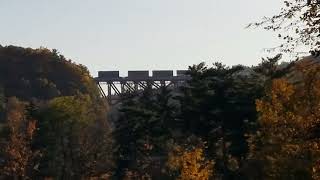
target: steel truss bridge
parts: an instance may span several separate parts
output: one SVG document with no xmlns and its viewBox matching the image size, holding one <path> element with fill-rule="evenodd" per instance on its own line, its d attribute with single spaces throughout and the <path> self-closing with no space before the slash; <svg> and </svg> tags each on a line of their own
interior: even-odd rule
<svg viewBox="0 0 320 180">
<path fill-rule="evenodd" d="M 175 77 L 172 70 L 153 70 L 151 76 L 149 76 L 149 71 L 128 71 L 128 77 L 119 77 L 119 71 L 99 71 L 98 75 L 95 79 L 103 97 L 107 99 L 110 104 L 114 104 L 118 101 L 121 94 L 128 93 L 135 93 L 141 91 L 146 88 L 150 87 L 154 89 L 158 89 L 162 87 L 170 87 L 175 88 L 183 84 L 190 79 L 190 76 L 186 75 L 187 70 L 177 70 Z"/>
</svg>

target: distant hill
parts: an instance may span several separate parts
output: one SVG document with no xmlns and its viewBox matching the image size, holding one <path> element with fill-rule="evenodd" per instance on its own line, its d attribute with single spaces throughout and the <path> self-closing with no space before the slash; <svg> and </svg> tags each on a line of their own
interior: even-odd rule
<svg viewBox="0 0 320 180">
<path fill-rule="evenodd" d="M 101 98 L 99 90 L 94 80 L 85 66 L 77 64 L 67 59 L 56 51 L 43 48 L 35 49 L 12 46 L 0 47 L 0 171 L 0 179 L 27 179 L 45 179 L 49 177 L 53 179 L 88 179 L 83 177 L 89 177 L 107 173 L 112 167 L 112 140 L 110 126 L 107 118 L 108 112 L 107 103 Z"/>
<path fill-rule="evenodd" d="M 75 64 L 61 55 L 55 50 L 51 50 L 44 48 L 35 49 L 12 46 L 0 47 L 0 87 L 7 98 L 8 97 L 15 96 L 20 99 L 28 101 L 32 99 L 47 100 L 59 96 L 67 96 L 79 93 L 89 94 L 93 97 L 99 97 L 99 92 L 94 81 L 90 76 L 88 70 L 82 65 Z"/>
</svg>

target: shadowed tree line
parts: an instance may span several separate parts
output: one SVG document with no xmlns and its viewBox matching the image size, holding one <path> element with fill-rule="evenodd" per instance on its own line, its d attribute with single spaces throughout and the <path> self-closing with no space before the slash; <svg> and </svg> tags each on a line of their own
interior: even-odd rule
<svg viewBox="0 0 320 180">
<path fill-rule="evenodd" d="M 42 179 L 46 178 L 63 179 L 76 179 L 99 176 L 107 174 L 113 166 L 111 130 L 107 120 L 107 105 L 101 98 L 94 81 L 90 76 L 88 71 L 84 66 L 73 63 L 62 56 L 55 50 L 49 50 L 44 48 L 36 49 L 9 46 L 0 48 L 0 130 L 1 134 L 0 139 L 1 146 L 0 151 L 0 179 Z"/>
<path fill-rule="evenodd" d="M 171 165 L 172 159 L 171 155 L 176 154 L 178 148 L 178 154 L 185 158 L 195 152 L 199 153 L 211 164 L 206 176 L 219 179 L 247 179 L 243 170 L 247 165 L 245 158 L 249 152 L 248 135 L 256 132 L 258 126 L 255 100 L 263 96 L 265 88 L 275 78 L 283 75 L 291 65 L 280 68 L 277 61 L 282 57 L 279 55 L 273 58 L 264 59 L 260 65 L 255 67 L 236 66 L 232 67 L 225 66 L 220 63 L 215 63 L 210 67 L 203 63 L 189 67 L 188 73 L 192 78 L 183 86 L 179 89 L 172 89 L 164 88 L 157 90 L 147 89 L 141 94 L 134 96 L 130 94 L 124 96 L 119 109 L 119 117 L 115 122 L 115 140 L 119 148 L 117 158 L 119 156 L 117 174 L 123 176 L 130 171 L 143 176 L 150 176 L 154 179 L 174 179 L 184 171 Z M 160 166 L 154 166 L 152 159 L 161 158 Z"/>
<path fill-rule="evenodd" d="M 319 65 L 316 60 L 309 58 L 295 62 L 278 64 L 281 55 L 264 59 L 258 66 L 248 67 L 240 65 L 229 67 L 217 62 L 208 67 L 203 63 L 189 67 L 188 74 L 192 78 L 178 89 L 162 88 L 155 90 L 150 87 L 137 94 L 123 94 L 121 104 L 110 113 L 93 80 L 86 69 L 67 60 L 56 52 L 45 49 L 27 49 L 10 46 L 1 48 L 3 60 L 1 73 L 7 77 L 1 79 L 0 111 L 1 115 L 0 132 L 1 142 L 0 159 L 1 179 L 155 179 L 318 179 L 318 173 L 318 97 Z M 39 72 L 35 76 L 29 68 L 25 73 L 25 60 L 34 65 L 27 65 L 35 69 L 47 69 Z M 36 86 L 38 82 L 37 75 L 49 83 Z M 60 80 L 61 76 L 46 71 L 63 73 L 67 83 Z M 19 74 L 13 77 L 16 83 L 9 81 L 10 75 L 19 70 Z M 48 92 L 53 88 L 58 92 L 55 96 Z M 111 126 L 107 117 L 111 115 L 114 119 Z M 38 97 L 34 91 L 41 92 Z M 68 80 L 69 74 L 74 80 Z M 66 84 L 73 84 L 72 88 Z"/>
<path fill-rule="evenodd" d="M 192 180 L 225 179 L 319 179 L 320 160 L 319 139 L 320 80 L 319 75 L 319 5 L 317 0 L 304 1 L 292 0 L 285 2 L 279 14 L 250 25 L 280 32 L 278 36 L 285 42 L 276 48 L 283 52 L 296 53 L 300 47 L 311 49 L 312 56 L 290 63 L 279 63 L 281 55 L 263 59 L 259 65 L 250 67 L 240 65 L 229 67 L 219 63 L 207 65 L 203 63 L 189 67 L 188 74 L 191 78 L 186 84 L 178 89 L 162 88 L 156 90 L 149 88 L 136 94 L 124 94 L 120 104 L 111 111 L 100 95 L 95 83 L 85 66 L 76 64 L 64 57 L 55 50 L 23 48 L 14 46 L 0 47 L 0 179 L 169 179 Z"/>
</svg>

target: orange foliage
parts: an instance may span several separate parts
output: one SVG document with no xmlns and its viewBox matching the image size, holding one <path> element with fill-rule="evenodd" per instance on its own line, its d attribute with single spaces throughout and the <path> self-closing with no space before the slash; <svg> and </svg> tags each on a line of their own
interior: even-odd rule
<svg viewBox="0 0 320 180">
<path fill-rule="evenodd" d="M 303 66 L 297 65 L 290 76 L 283 78 L 273 80 L 272 84 L 270 89 L 265 97 L 256 101 L 256 107 L 259 114 L 259 120 L 261 127 L 257 134 L 249 138 L 249 144 L 250 152 L 249 159 L 256 159 L 263 163 L 265 176 L 277 179 L 288 179 L 300 177 L 313 177 L 315 180 L 320 178 L 320 165 L 319 161 L 320 155 L 320 137 L 318 134 L 320 118 L 320 78 L 319 74 L 320 66 L 317 64 L 312 66 Z"/>
<path fill-rule="evenodd" d="M 5 165 L 1 171 L 4 174 L 10 177 L 17 177 L 26 178 L 27 170 L 30 161 L 32 157 L 32 152 L 30 147 L 30 143 L 34 132 L 36 128 L 36 121 L 34 120 L 28 121 L 25 116 L 25 105 L 15 98 L 11 98 L 8 100 L 7 121 L 9 131 L 8 140 L 4 149 L 5 157 Z"/>
<path fill-rule="evenodd" d="M 173 151 L 169 153 L 169 156 L 167 164 L 168 168 L 172 171 L 178 171 L 179 175 L 177 179 L 182 180 L 207 180 L 211 177 L 213 176 L 213 172 L 214 162 L 210 160 L 206 160 L 203 153 L 203 149 L 201 148 L 192 148 L 189 150 L 185 149 L 180 146 L 176 145 L 173 149 Z"/>
</svg>

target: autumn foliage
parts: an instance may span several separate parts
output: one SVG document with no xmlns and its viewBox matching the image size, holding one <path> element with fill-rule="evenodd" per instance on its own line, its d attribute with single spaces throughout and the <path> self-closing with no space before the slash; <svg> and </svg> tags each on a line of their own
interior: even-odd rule
<svg viewBox="0 0 320 180">
<path fill-rule="evenodd" d="M 320 91 L 319 64 L 314 64 L 310 67 L 308 62 L 301 62 L 295 66 L 294 71 L 286 77 L 273 80 L 270 88 L 267 92 L 265 97 L 256 101 L 257 109 L 259 113 L 259 124 L 261 126 L 254 136 L 249 137 L 250 154 L 248 160 L 257 167 L 254 167 L 257 177 L 267 177 L 273 179 L 293 179 L 297 178 L 308 179 L 319 179 L 319 165 L 320 151 L 319 147 L 320 143 L 319 128 L 320 102 Z"/>
<path fill-rule="evenodd" d="M 54 50 L 43 48 L 34 49 L 11 46 L 4 47 L 0 46 L 0 179 L 85 179 L 107 177 L 113 165 L 112 160 L 112 143 L 107 115 L 108 106 L 100 96 L 99 91 L 93 79 L 86 68 L 67 59 Z"/>
<path fill-rule="evenodd" d="M 32 163 L 33 155 L 36 154 L 32 152 L 31 145 L 32 140 L 36 126 L 36 121 L 31 119 L 27 119 L 25 112 L 25 108 L 26 104 L 21 102 L 15 98 L 10 98 L 8 101 L 6 118 L 7 124 L 7 140 L 4 144 L 4 148 L 2 153 L 3 153 L 5 158 L 4 160 L 5 162 L 3 166 L 0 170 L 1 170 L 3 174 L 9 177 L 17 177 L 24 178 L 28 177 L 28 168 L 32 168 Z"/>
<path fill-rule="evenodd" d="M 151 179 L 205 180 L 214 179 L 320 179 L 320 65 L 316 59 L 312 57 L 279 66 L 280 55 L 271 58 L 263 59 L 262 63 L 255 67 L 236 66 L 228 67 L 220 63 L 214 63 L 211 68 L 203 63 L 189 67 L 190 80 L 178 89 L 161 88 L 156 90 L 149 87 L 140 93 L 129 93 L 121 96 L 121 103 L 111 111 L 99 92 L 92 79 L 85 68 L 68 61 L 56 52 L 45 49 L 36 50 L 10 47 L 0 49 L 0 60 L 5 59 L 0 66 L 0 93 L 0 179 Z M 16 74 L 12 67 L 18 67 L 22 71 Z M 3 77 L 12 75 L 14 82 Z M 25 70 L 21 68 L 26 64 L 31 68 Z M 24 58 L 31 60 L 25 63 Z M 61 79 L 63 73 L 65 78 Z M 10 60 L 11 55 L 14 61 Z"/>
<path fill-rule="evenodd" d="M 210 160 L 207 159 L 204 153 L 204 151 L 203 147 L 195 147 L 191 145 L 190 146 L 186 148 L 186 147 L 175 144 L 172 148 L 168 155 L 167 167 L 172 174 L 176 176 L 178 180 L 207 180 L 213 177 L 214 175 L 214 161 Z"/>
</svg>

